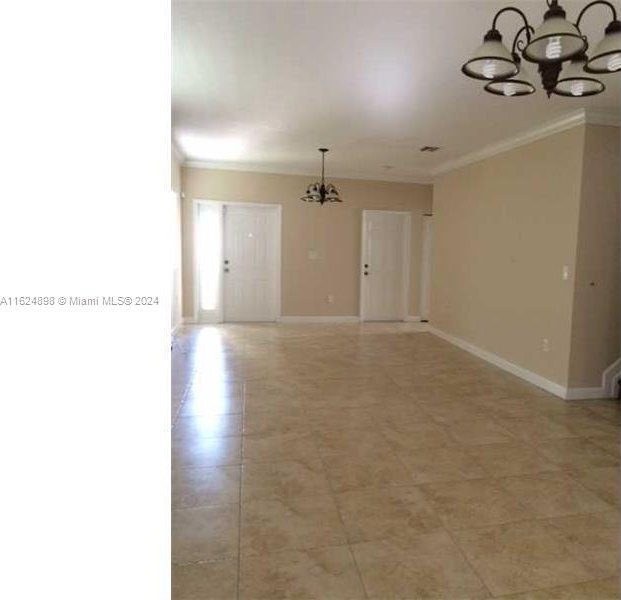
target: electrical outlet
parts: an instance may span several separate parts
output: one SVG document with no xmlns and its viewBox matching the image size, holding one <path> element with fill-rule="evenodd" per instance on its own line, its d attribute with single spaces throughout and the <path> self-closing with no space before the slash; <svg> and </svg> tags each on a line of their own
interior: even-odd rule
<svg viewBox="0 0 621 600">
<path fill-rule="evenodd" d="M 333 304 L 334 302 L 334 296 L 333 294 L 329 294 L 327 297 L 327 301 L 329 304 Z"/>
<path fill-rule="evenodd" d="M 565 281 L 569 279 L 569 266 L 564 265 L 562 269 L 562 279 Z"/>
<path fill-rule="evenodd" d="M 542 343 L 542 348 L 543 352 L 549 352 L 550 350 L 550 348 L 549 339 L 545 338 L 543 338 Z"/>
<path fill-rule="evenodd" d="M 308 259 L 311 260 L 316 260 L 319 258 L 319 254 L 317 250 L 313 249 L 312 249 L 308 251 Z"/>
</svg>

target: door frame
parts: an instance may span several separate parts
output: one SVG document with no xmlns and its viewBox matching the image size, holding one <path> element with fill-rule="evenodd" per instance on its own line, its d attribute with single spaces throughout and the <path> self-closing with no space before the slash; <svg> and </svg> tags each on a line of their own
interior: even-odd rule
<svg viewBox="0 0 621 600">
<path fill-rule="evenodd" d="M 428 321 L 429 319 L 431 300 L 430 294 L 431 290 L 431 268 L 433 235 L 433 214 L 424 214 L 422 218 L 421 272 L 419 310 L 421 321 Z"/>
<path fill-rule="evenodd" d="M 221 254 L 224 248 L 225 206 L 244 207 L 251 207 L 275 210 L 276 217 L 275 262 L 276 275 L 273 290 L 275 301 L 274 309 L 275 315 L 274 321 L 278 322 L 281 316 L 282 262 L 282 205 L 277 203 L 258 203 L 238 201 L 221 201 L 200 198 L 192 200 L 192 260 L 193 288 L 192 292 L 194 308 L 193 313 L 193 319 L 195 323 L 224 323 L 224 284 L 219 286 L 219 308 L 216 315 L 216 320 L 206 321 L 200 319 L 199 302 L 199 287 L 200 278 L 197 246 L 197 239 L 198 213 L 200 205 L 212 205 L 220 208 L 221 246 Z"/>
<path fill-rule="evenodd" d="M 365 248 L 367 240 L 367 223 L 369 215 L 373 213 L 388 214 L 394 214 L 399 215 L 405 218 L 405 233 L 403 243 L 404 260 L 403 265 L 401 301 L 402 300 L 401 320 L 406 322 L 408 314 L 409 295 L 411 264 L 411 241 L 412 213 L 408 211 L 376 210 L 370 210 L 364 209 L 362 212 L 362 229 L 361 242 L 360 261 L 359 265 L 360 271 L 360 276 L 359 292 L 360 296 L 359 311 L 360 322 L 363 322 L 367 320 L 366 314 L 365 297 L 364 289 L 365 285 L 363 271 Z"/>
</svg>

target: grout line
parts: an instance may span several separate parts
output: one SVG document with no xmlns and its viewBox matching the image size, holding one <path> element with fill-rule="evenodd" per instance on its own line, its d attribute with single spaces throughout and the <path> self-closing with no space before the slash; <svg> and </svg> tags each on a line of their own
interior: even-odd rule
<svg viewBox="0 0 621 600">
<path fill-rule="evenodd" d="M 242 383 L 241 416 L 240 447 L 240 469 L 239 488 L 238 511 L 238 539 L 237 548 L 238 552 L 237 561 L 237 568 L 236 591 L 237 600 L 240 598 L 241 561 L 241 546 L 242 524 L 242 500 L 243 470 L 244 448 L 244 438 L 243 433 L 244 429 L 245 411 L 246 383 Z"/>
<path fill-rule="evenodd" d="M 326 479 L 331 492 L 331 496 L 336 509 L 339 521 L 340 521 L 345 538 L 347 547 L 352 559 L 357 574 L 364 593 L 367 599 L 370 597 L 361 574 L 361 572 L 351 545 L 345 524 L 340 511 L 335 492 L 326 467 L 326 463 L 319 449 L 314 429 L 311 428 L 311 435 L 318 457 L 321 462 Z"/>
</svg>

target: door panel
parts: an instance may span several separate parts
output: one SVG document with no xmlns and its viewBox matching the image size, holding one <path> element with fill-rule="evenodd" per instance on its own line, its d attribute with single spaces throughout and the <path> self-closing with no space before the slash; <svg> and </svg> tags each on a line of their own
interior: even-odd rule
<svg viewBox="0 0 621 600">
<path fill-rule="evenodd" d="M 224 222 L 224 253 L 223 257 L 224 283 L 224 321 L 274 321 L 277 317 L 277 280 L 279 276 L 278 267 L 277 244 L 280 233 L 278 229 L 278 214 L 276 208 L 226 206 Z"/>
<path fill-rule="evenodd" d="M 409 214 L 383 211 L 363 211 L 363 235 L 362 316 L 363 320 L 402 320 L 406 317 L 407 261 L 409 243 Z"/>
</svg>

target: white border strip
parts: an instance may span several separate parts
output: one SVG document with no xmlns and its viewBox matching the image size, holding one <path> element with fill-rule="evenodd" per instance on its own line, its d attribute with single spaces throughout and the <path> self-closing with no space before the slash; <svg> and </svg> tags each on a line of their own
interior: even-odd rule
<svg viewBox="0 0 621 600">
<path fill-rule="evenodd" d="M 565 399 L 571 400 L 588 399 L 600 399 L 608 397 L 603 387 L 593 387 L 591 388 L 566 388 Z"/>
<path fill-rule="evenodd" d="M 282 323 L 360 323 L 360 317 L 352 315 L 353 316 L 282 316 L 277 320 Z"/>
<path fill-rule="evenodd" d="M 609 398 L 613 397 L 612 389 L 606 389 L 604 383 L 601 387 L 581 388 L 567 388 L 531 371 L 512 363 L 501 357 L 478 347 L 462 339 L 442 331 L 430 325 L 428 331 L 441 338 L 502 369 L 559 397 L 567 400 L 596 399 Z M 603 377 L 609 377 L 611 382 L 616 380 L 616 376 L 621 368 L 621 358 L 606 370 Z M 611 388 L 614 384 L 610 383 Z"/>
<path fill-rule="evenodd" d="M 549 392 L 564 399 L 567 391 L 565 387 L 524 368 L 512 363 L 501 357 L 478 347 L 462 339 L 451 335 L 429 325 L 428 331 L 441 338 L 504 370 L 525 380 Z"/>
</svg>

